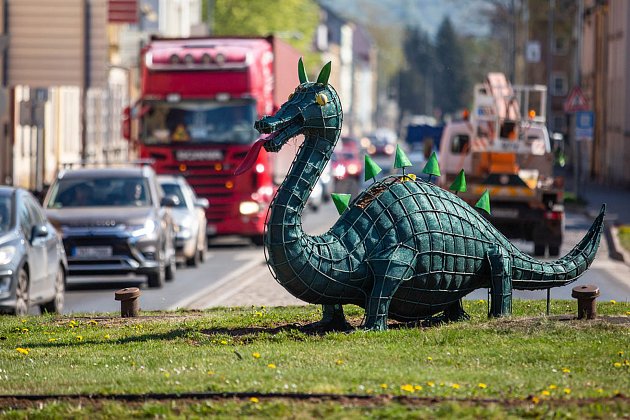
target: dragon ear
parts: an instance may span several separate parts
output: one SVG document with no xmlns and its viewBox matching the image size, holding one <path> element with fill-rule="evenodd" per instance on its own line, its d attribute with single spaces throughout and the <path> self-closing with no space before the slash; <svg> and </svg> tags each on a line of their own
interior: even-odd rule
<svg viewBox="0 0 630 420">
<path fill-rule="evenodd" d="M 328 84 L 328 80 L 331 72 L 331 62 L 328 62 L 322 69 L 318 77 L 317 82 L 321 84 L 326 85 Z"/>
<path fill-rule="evenodd" d="M 298 75 L 300 84 L 306 83 L 308 82 L 308 78 L 306 74 L 302 58 L 301 56 L 298 62 Z"/>
</svg>

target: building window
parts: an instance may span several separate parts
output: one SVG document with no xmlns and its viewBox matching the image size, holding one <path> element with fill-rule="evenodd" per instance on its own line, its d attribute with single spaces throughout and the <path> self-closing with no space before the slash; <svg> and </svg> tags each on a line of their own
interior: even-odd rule
<svg viewBox="0 0 630 420">
<path fill-rule="evenodd" d="M 551 94 L 555 96 L 563 96 L 567 95 L 568 91 L 568 82 L 566 74 L 563 72 L 553 72 L 552 77 Z"/>
<path fill-rule="evenodd" d="M 560 37 L 555 37 L 553 45 L 553 53 L 556 55 L 566 55 L 568 51 L 568 45 L 567 41 L 565 37 L 559 36 Z"/>
<path fill-rule="evenodd" d="M 565 133 L 566 131 L 566 119 L 564 115 L 555 115 L 554 114 L 552 122 L 553 121 L 552 131 L 557 132 Z"/>
</svg>

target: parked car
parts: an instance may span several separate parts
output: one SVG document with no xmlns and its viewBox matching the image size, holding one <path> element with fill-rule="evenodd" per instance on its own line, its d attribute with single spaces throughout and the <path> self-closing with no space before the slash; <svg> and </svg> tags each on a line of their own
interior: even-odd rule
<svg viewBox="0 0 630 420">
<path fill-rule="evenodd" d="M 397 140 L 397 136 L 392 130 L 385 128 L 377 128 L 374 132 L 367 136 L 370 142 L 368 148 L 368 152 L 372 155 L 393 155 L 396 149 Z"/>
<path fill-rule="evenodd" d="M 183 176 L 159 175 L 158 181 L 165 195 L 176 197 L 178 201 L 172 209 L 172 216 L 175 224 L 176 238 L 175 245 L 178 261 L 184 262 L 189 266 L 196 266 L 205 260 L 207 249 L 206 227 L 207 223 L 205 212 L 209 204 L 207 199 L 198 197 Z"/>
<path fill-rule="evenodd" d="M 17 188 L 0 186 L 0 311 L 18 315 L 25 315 L 31 305 L 39 305 L 42 312 L 60 313 L 64 305 L 67 263 L 61 239 L 45 215 L 44 211 L 35 198 L 27 191 Z"/>
<path fill-rule="evenodd" d="M 104 168 L 81 168 L 61 170 L 49 190 L 44 202 L 48 217 L 62 235 L 69 266 L 69 275 L 121 275 L 126 274 L 147 275 L 149 287 L 161 287 L 165 280 L 174 279 L 176 267 L 174 224 L 169 209 L 177 203 L 175 198 L 163 195 L 155 173 L 148 165 L 139 166 Z"/>
</svg>

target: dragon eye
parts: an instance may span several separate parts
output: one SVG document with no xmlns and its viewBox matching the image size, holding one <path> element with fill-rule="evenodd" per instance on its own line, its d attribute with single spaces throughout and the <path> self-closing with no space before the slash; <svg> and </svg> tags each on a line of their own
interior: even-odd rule
<svg viewBox="0 0 630 420">
<path fill-rule="evenodd" d="M 294 93 L 290 93 L 288 97 L 288 99 L 289 101 L 293 99 L 294 95 Z"/>
<path fill-rule="evenodd" d="M 324 106 L 328 101 L 328 99 L 326 95 L 322 93 L 320 93 L 316 95 L 316 101 L 320 106 Z"/>
</svg>

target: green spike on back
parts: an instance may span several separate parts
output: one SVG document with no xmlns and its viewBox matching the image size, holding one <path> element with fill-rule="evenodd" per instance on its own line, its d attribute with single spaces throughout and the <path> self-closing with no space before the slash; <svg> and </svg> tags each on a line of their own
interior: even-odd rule
<svg viewBox="0 0 630 420">
<path fill-rule="evenodd" d="M 308 79 L 304 66 L 304 64 L 301 56 L 298 62 L 298 75 L 300 84 L 307 83 Z"/>
<path fill-rule="evenodd" d="M 327 85 L 331 71 L 331 62 L 328 62 L 321 70 L 317 80 L 317 83 L 324 84 L 322 85 Z"/>
<path fill-rule="evenodd" d="M 424 167 L 422 171 L 423 173 L 428 174 L 434 176 L 441 176 L 441 173 L 439 168 L 439 164 L 435 152 L 433 152 Z"/>
<path fill-rule="evenodd" d="M 367 181 L 376 177 L 376 175 L 382 171 L 382 169 L 371 159 L 369 155 L 365 155 L 365 161 L 364 165 L 365 169 L 365 173 L 364 180 Z"/>
<path fill-rule="evenodd" d="M 490 207 L 489 191 L 485 190 L 475 205 L 475 207 L 479 208 L 485 211 L 489 214 L 491 214 Z"/>
<path fill-rule="evenodd" d="M 466 192 L 467 188 L 464 169 L 462 169 L 454 181 L 450 186 L 449 189 L 453 191 L 457 194 L 459 192 Z"/>
<path fill-rule="evenodd" d="M 405 153 L 399 145 L 396 146 L 396 151 L 394 167 L 397 168 L 403 168 L 412 166 L 411 162 Z"/>
<path fill-rule="evenodd" d="M 348 207 L 351 196 L 351 194 L 332 193 L 331 196 L 334 204 L 339 214 L 341 215 Z"/>
</svg>

